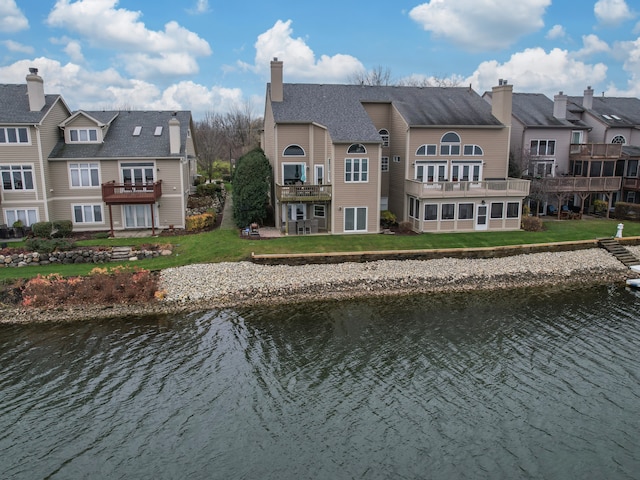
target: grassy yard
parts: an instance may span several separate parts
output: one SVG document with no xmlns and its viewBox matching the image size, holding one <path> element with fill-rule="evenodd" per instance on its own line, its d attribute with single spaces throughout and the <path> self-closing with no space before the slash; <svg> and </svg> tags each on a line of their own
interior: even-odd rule
<svg viewBox="0 0 640 480">
<path fill-rule="evenodd" d="M 161 269 L 189 264 L 248 260 L 253 252 L 257 254 L 278 253 L 297 253 L 393 250 L 488 247 L 495 246 L 585 240 L 614 236 L 618 220 L 596 219 L 580 220 L 545 220 L 546 231 L 540 232 L 481 232 L 445 234 L 399 235 L 359 235 L 293 236 L 264 240 L 251 240 L 240 238 L 237 229 L 221 229 L 199 234 L 173 237 L 87 240 L 78 242 L 78 246 L 93 246 L 140 245 L 152 242 L 169 243 L 174 244 L 174 255 L 157 258 L 134 264 L 148 269 Z M 37 267 L 11 268 L 0 268 L 0 280 L 31 277 L 40 274 L 60 273 L 65 276 L 84 275 L 96 266 L 91 264 L 53 265 Z M 623 236 L 640 236 L 640 222 L 625 222 Z"/>
</svg>

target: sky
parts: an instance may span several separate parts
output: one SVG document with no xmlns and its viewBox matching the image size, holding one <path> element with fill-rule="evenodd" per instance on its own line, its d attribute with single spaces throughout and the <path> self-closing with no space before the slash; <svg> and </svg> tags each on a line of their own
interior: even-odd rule
<svg viewBox="0 0 640 480">
<path fill-rule="evenodd" d="M 588 85 L 599 95 L 640 97 L 640 3 L 636 0 L 374 0 L 272 1 L 187 0 L 0 0 L 0 83 L 23 83 L 30 67 L 37 67 L 45 82 L 45 93 L 60 93 L 72 110 L 133 109 L 162 110 L 191 110 L 196 121 L 210 113 L 223 114 L 240 109 L 262 117 L 270 61 L 274 56 L 283 61 L 285 83 L 351 83 L 360 73 L 377 69 L 390 72 L 392 79 L 450 79 L 481 94 L 505 78 L 517 92 L 581 95 Z"/>
</svg>

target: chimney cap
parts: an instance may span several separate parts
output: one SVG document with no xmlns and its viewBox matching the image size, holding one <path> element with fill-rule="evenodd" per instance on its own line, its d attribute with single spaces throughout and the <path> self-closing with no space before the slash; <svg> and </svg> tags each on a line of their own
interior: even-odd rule
<svg viewBox="0 0 640 480">
<path fill-rule="evenodd" d="M 35 75 L 39 74 L 38 73 L 38 68 L 32 67 L 30 67 L 29 70 L 30 74 Z"/>
</svg>

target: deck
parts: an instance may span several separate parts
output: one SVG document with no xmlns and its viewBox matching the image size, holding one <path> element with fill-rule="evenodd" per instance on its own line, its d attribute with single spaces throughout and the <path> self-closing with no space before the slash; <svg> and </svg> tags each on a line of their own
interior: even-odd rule
<svg viewBox="0 0 640 480">
<path fill-rule="evenodd" d="M 160 180 L 154 183 L 132 184 L 117 184 L 113 182 L 102 184 L 102 199 L 108 205 L 143 204 L 154 204 L 162 195 L 162 181 Z"/>
</svg>

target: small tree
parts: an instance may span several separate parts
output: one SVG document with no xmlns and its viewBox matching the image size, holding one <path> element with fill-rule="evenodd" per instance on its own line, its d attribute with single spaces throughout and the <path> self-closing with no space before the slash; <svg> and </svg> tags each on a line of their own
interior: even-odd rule
<svg viewBox="0 0 640 480">
<path fill-rule="evenodd" d="M 260 148 L 256 148 L 239 159 L 233 175 L 232 187 L 234 215 L 235 222 L 240 228 L 254 223 L 262 223 L 267 218 L 269 199 L 269 193 L 272 173 L 270 164 L 264 153 Z"/>
</svg>

